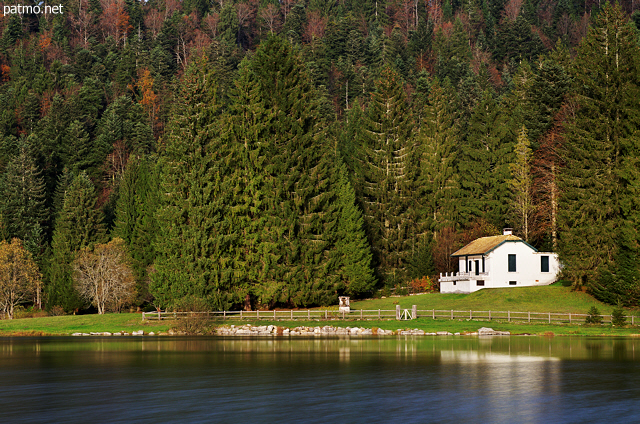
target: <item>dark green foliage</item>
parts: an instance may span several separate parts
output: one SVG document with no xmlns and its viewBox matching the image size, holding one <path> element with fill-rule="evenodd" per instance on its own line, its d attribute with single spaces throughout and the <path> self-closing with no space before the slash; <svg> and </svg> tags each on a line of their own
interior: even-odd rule
<svg viewBox="0 0 640 424">
<path fill-rule="evenodd" d="M 224 206 L 228 191 L 219 185 L 223 170 L 215 167 L 222 152 L 214 150 L 215 125 L 220 109 L 216 96 L 215 78 L 208 70 L 206 65 L 200 61 L 191 66 L 183 80 L 171 123 L 160 160 L 160 201 L 157 213 L 158 225 L 158 235 L 156 239 L 156 258 L 149 288 L 157 305 L 165 307 L 172 306 L 174 302 L 187 296 L 193 296 L 204 300 L 213 309 L 228 308 L 229 275 L 225 263 L 218 260 L 227 247 L 224 237 L 226 229 L 222 227 Z"/>
<path fill-rule="evenodd" d="M 375 281 L 371 266 L 372 258 L 369 245 L 364 230 L 364 222 L 361 211 L 357 208 L 355 192 L 350 183 L 345 164 L 338 164 L 339 176 L 337 188 L 338 216 L 337 230 L 335 235 L 336 251 L 336 259 L 340 263 L 335 265 L 339 271 L 340 283 L 338 287 L 338 293 L 356 296 L 372 292 Z"/>
<path fill-rule="evenodd" d="M 513 134 L 509 125 L 507 111 L 495 101 L 490 92 L 485 91 L 481 100 L 474 109 L 470 120 L 466 138 L 458 154 L 457 169 L 460 179 L 459 196 L 459 210 L 461 222 L 466 225 L 479 218 L 483 218 L 500 228 L 505 224 L 511 192 L 508 182 L 511 177 L 509 170 L 510 159 L 513 155 Z"/>
<path fill-rule="evenodd" d="M 631 31 L 619 6 L 606 6 L 596 19 L 596 28 L 591 30 L 578 51 L 573 76 L 575 83 L 577 109 L 573 121 L 568 127 L 566 150 L 563 154 L 566 165 L 561 176 L 560 223 L 561 227 L 560 248 L 561 258 L 565 265 L 565 273 L 578 285 L 587 285 L 598 298 L 608 302 L 615 301 L 619 294 L 625 303 L 638 298 L 629 291 L 637 291 L 637 283 L 640 279 L 637 261 L 639 247 L 638 185 L 640 181 L 638 162 L 640 143 L 637 133 L 640 129 L 639 80 L 640 71 L 637 59 L 640 53 L 635 34 Z"/>
<path fill-rule="evenodd" d="M 96 198 L 95 187 L 84 172 L 75 177 L 65 194 L 62 208 L 57 218 L 51 246 L 52 254 L 48 270 L 48 283 L 45 290 L 47 310 L 56 306 L 62 306 L 67 313 L 82 307 L 83 303 L 73 288 L 72 273 L 72 263 L 78 250 L 90 244 L 103 241 L 105 236 L 102 224 L 102 217 L 96 206 Z"/>
<path fill-rule="evenodd" d="M 366 229 L 377 265 L 384 270 L 402 272 L 408 259 L 412 243 L 411 235 L 416 233 L 411 219 L 413 202 L 411 198 L 416 176 L 415 140 L 411 137 L 411 116 L 407 108 L 407 104 L 399 75 L 387 67 L 379 79 L 360 132 L 359 160 L 356 184 L 362 202 Z"/>
<path fill-rule="evenodd" d="M 29 147 L 26 141 L 23 141 L 18 154 L 8 165 L 6 170 L 0 181 L 0 214 L 4 231 L 4 237 L 10 239 L 16 237 L 24 241 L 25 246 L 36 248 L 30 252 L 38 258 L 44 245 L 41 232 L 45 231 L 48 212 L 45 206 L 45 188 L 43 179 L 29 151 Z"/>
<path fill-rule="evenodd" d="M 612 310 L 611 317 L 612 321 L 612 325 L 617 326 L 622 326 L 626 325 L 626 320 L 625 311 L 621 303 L 617 303 L 619 304 Z"/>
<path fill-rule="evenodd" d="M 587 324 L 601 324 L 603 320 L 603 318 L 599 310 L 596 306 L 592 306 L 587 313 L 588 315 L 585 320 L 586 325 Z"/>
<path fill-rule="evenodd" d="M 138 158 L 134 157 L 129 160 L 119 188 L 119 195 L 116 207 L 116 217 L 113 235 L 122 238 L 125 242 L 132 261 L 131 265 L 136 281 L 136 304 L 139 306 L 151 300 L 148 285 L 149 281 L 148 270 L 155 258 L 155 252 L 154 247 L 157 228 L 155 213 L 158 203 L 158 181 L 157 168 L 151 157 Z"/>
</svg>

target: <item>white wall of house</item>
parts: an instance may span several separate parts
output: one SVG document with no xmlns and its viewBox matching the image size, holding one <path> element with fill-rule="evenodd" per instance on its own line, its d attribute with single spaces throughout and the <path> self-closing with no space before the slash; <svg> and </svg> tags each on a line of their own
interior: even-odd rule
<svg viewBox="0 0 640 424">
<path fill-rule="evenodd" d="M 524 242 L 505 242 L 484 256 L 484 274 L 482 270 L 482 255 L 473 255 L 459 258 L 459 273 L 460 278 L 456 281 L 440 281 L 440 293 L 470 293 L 485 288 L 534 286 L 539 285 L 547 285 L 556 281 L 559 270 L 559 262 L 556 254 L 547 252 L 536 252 Z M 509 271 L 509 255 L 515 255 L 515 271 Z M 543 257 L 548 258 L 548 271 L 542 271 L 542 265 Z M 476 274 L 476 265 L 479 269 Z"/>
</svg>

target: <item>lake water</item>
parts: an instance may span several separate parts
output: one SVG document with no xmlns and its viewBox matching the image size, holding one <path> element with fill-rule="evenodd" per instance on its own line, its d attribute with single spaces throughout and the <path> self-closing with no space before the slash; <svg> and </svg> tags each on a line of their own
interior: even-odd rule
<svg viewBox="0 0 640 424">
<path fill-rule="evenodd" d="M 128 338 L 0 338 L 0 423 L 28 422 L 204 422 L 227 423 L 258 422 L 409 423 L 442 422 L 461 423 L 640 422 L 640 338 L 533 337 L 435 337 L 326 339 L 178 337 L 146 337 Z"/>
</svg>

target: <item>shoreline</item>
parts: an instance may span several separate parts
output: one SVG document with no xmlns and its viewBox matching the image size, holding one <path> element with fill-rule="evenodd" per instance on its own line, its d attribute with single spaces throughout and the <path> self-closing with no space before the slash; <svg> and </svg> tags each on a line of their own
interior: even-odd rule
<svg viewBox="0 0 640 424">
<path fill-rule="evenodd" d="M 445 330 L 434 332 L 416 328 L 391 330 L 374 327 L 340 327 L 327 325 L 321 326 L 307 326 L 285 327 L 271 324 L 265 325 L 254 325 L 250 324 L 238 325 L 233 324 L 217 327 L 214 331 L 196 334 L 172 329 L 165 331 L 148 331 L 142 330 L 126 331 L 78 332 L 57 334 L 40 331 L 17 331 L 4 334 L 0 333 L 0 338 L 17 337 L 241 337 L 259 337 L 282 338 L 312 337 L 318 338 L 353 337 L 391 337 L 396 336 L 441 337 L 448 336 L 471 337 L 504 336 L 562 337 L 570 336 L 577 337 L 640 337 L 640 333 L 620 334 L 574 334 L 547 332 L 543 333 L 529 332 L 516 332 L 495 330 L 489 327 L 482 327 L 475 331 L 450 332 Z"/>
</svg>

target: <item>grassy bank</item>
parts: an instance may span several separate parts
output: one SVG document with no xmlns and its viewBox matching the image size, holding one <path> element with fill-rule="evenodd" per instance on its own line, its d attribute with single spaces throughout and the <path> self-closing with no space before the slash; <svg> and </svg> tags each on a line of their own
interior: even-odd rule
<svg viewBox="0 0 640 424">
<path fill-rule="evenodd" d="M 273 325 L 290 328 L 301 326 L 313 327 L 321 326 L 381 328 L 387 330 L 410 329 L 419 329 L 429 332 L 448 331 L 454 333 L 474 332 L 483 327 L 489 327 L 501 331 L 509 331 L 513 334 L 553 335 L 593 335 L 626 336 L 640 333 L 640 326 L 619 328 L 608 325 L 600 325 L 589 326 L 581 324 L 566 325 L 552 324 L 533 324 L 475 320 L 454 320 L 422 318 L 410 321 L 382 320 L 347 321 L 339 320 L 298 320 L 294 321 L 252 320 L 218 320 L 210 322 L 213 326 L 226 325 Z M 159 332 L 167 331 L 176 325 L 175 321 L 149 322 L 143 323 L 139 314 L 127 314 L 88 315 L 29 318 L 0 321 L 0 336 L 68 335 L 77 332 L 132 332 L 138 330 Z"/>
<path fill-rule="evenodd" d="M 164 322 L 142 323 L 140 314 L 136 313 L 121 313 L 123 314 L 87 315 L 27 318 L 0 321 L 0 336 L 13 335 L 68 335 L 77 332 L 130 332 L 142 329 L 146 332 L 155 331 L 166 331 L 173 326 L 173 322 Z"/>
<path fill-rule="evenodd" d="M 554 286 L 497 289 L 486 289 L 470 294 L 430 294 L 351 302 L 352 309 L 381 310 L 394 310 L 397 304 L 404 309 L 409 309 L 416 304 L 419 311 L 432 309 L 449 310 L 551 312 L 585 314 L 591 306 L 597 306 L 602 314 L 610 314 L 613 307 L 600 303 L 585 293 L 571 291 L 570 287 Z M 371 328 L 375 327 L 388 330 L 407 329 L 420 329 L 427 332 L 448 331 L 453 333 L 473 332 L 485 325 L 501 331 L 509 331 L 515 334 L 539 334 L 552 333 L 558 335 L 627 335 L 640 333 L 640 327 L 615 328 L 609 325 L 589 326 L 579 324 L 512 323 L 501 321 L 431 319 L 426 317 L 410 321 L 383 320 L 347 321 L 296 320 L 292 321 L 274 320 L 214 321 L 213 325 L 231 324 L 274 325 L 291 328 L 299 326 L 320 326 L 329 325 L 342 327 L 355 326 Z M 164 332 L 176 326 L 174 321 L 152 321 L 142 322 L 140 314 L 117 314 L 27 318 L 0 321 L 0 336 L 15 335 L 66 335 L 78 332 L 132 332 L 138 330 Z M 626 314 L 638 316 L 638 310 L 628 310 Z"/>
<path fill-rule="evenodd" d="M 485 289 L 469 294 L 443 294 L 437 293 L 400 297 L 393 297 L 351 302 L 352 309 L 378 310 L 394 310 L 397 304 L 404 308 L 409 309 L 415 304 L 419 310 L 439 309 L 443 310 L 506 311 L 576 313 L 585 314 L 591 306 L 596 306 L 602 314 L 610 314 L 613 307 L 602 303 L 585 293 L 572 291 L 570 287 L 564 287 L 560 285 L 551 286 L 508 288 Z M 629 311 L 628 315 L 636 314 L 637 311 Z"/>
</svg>

